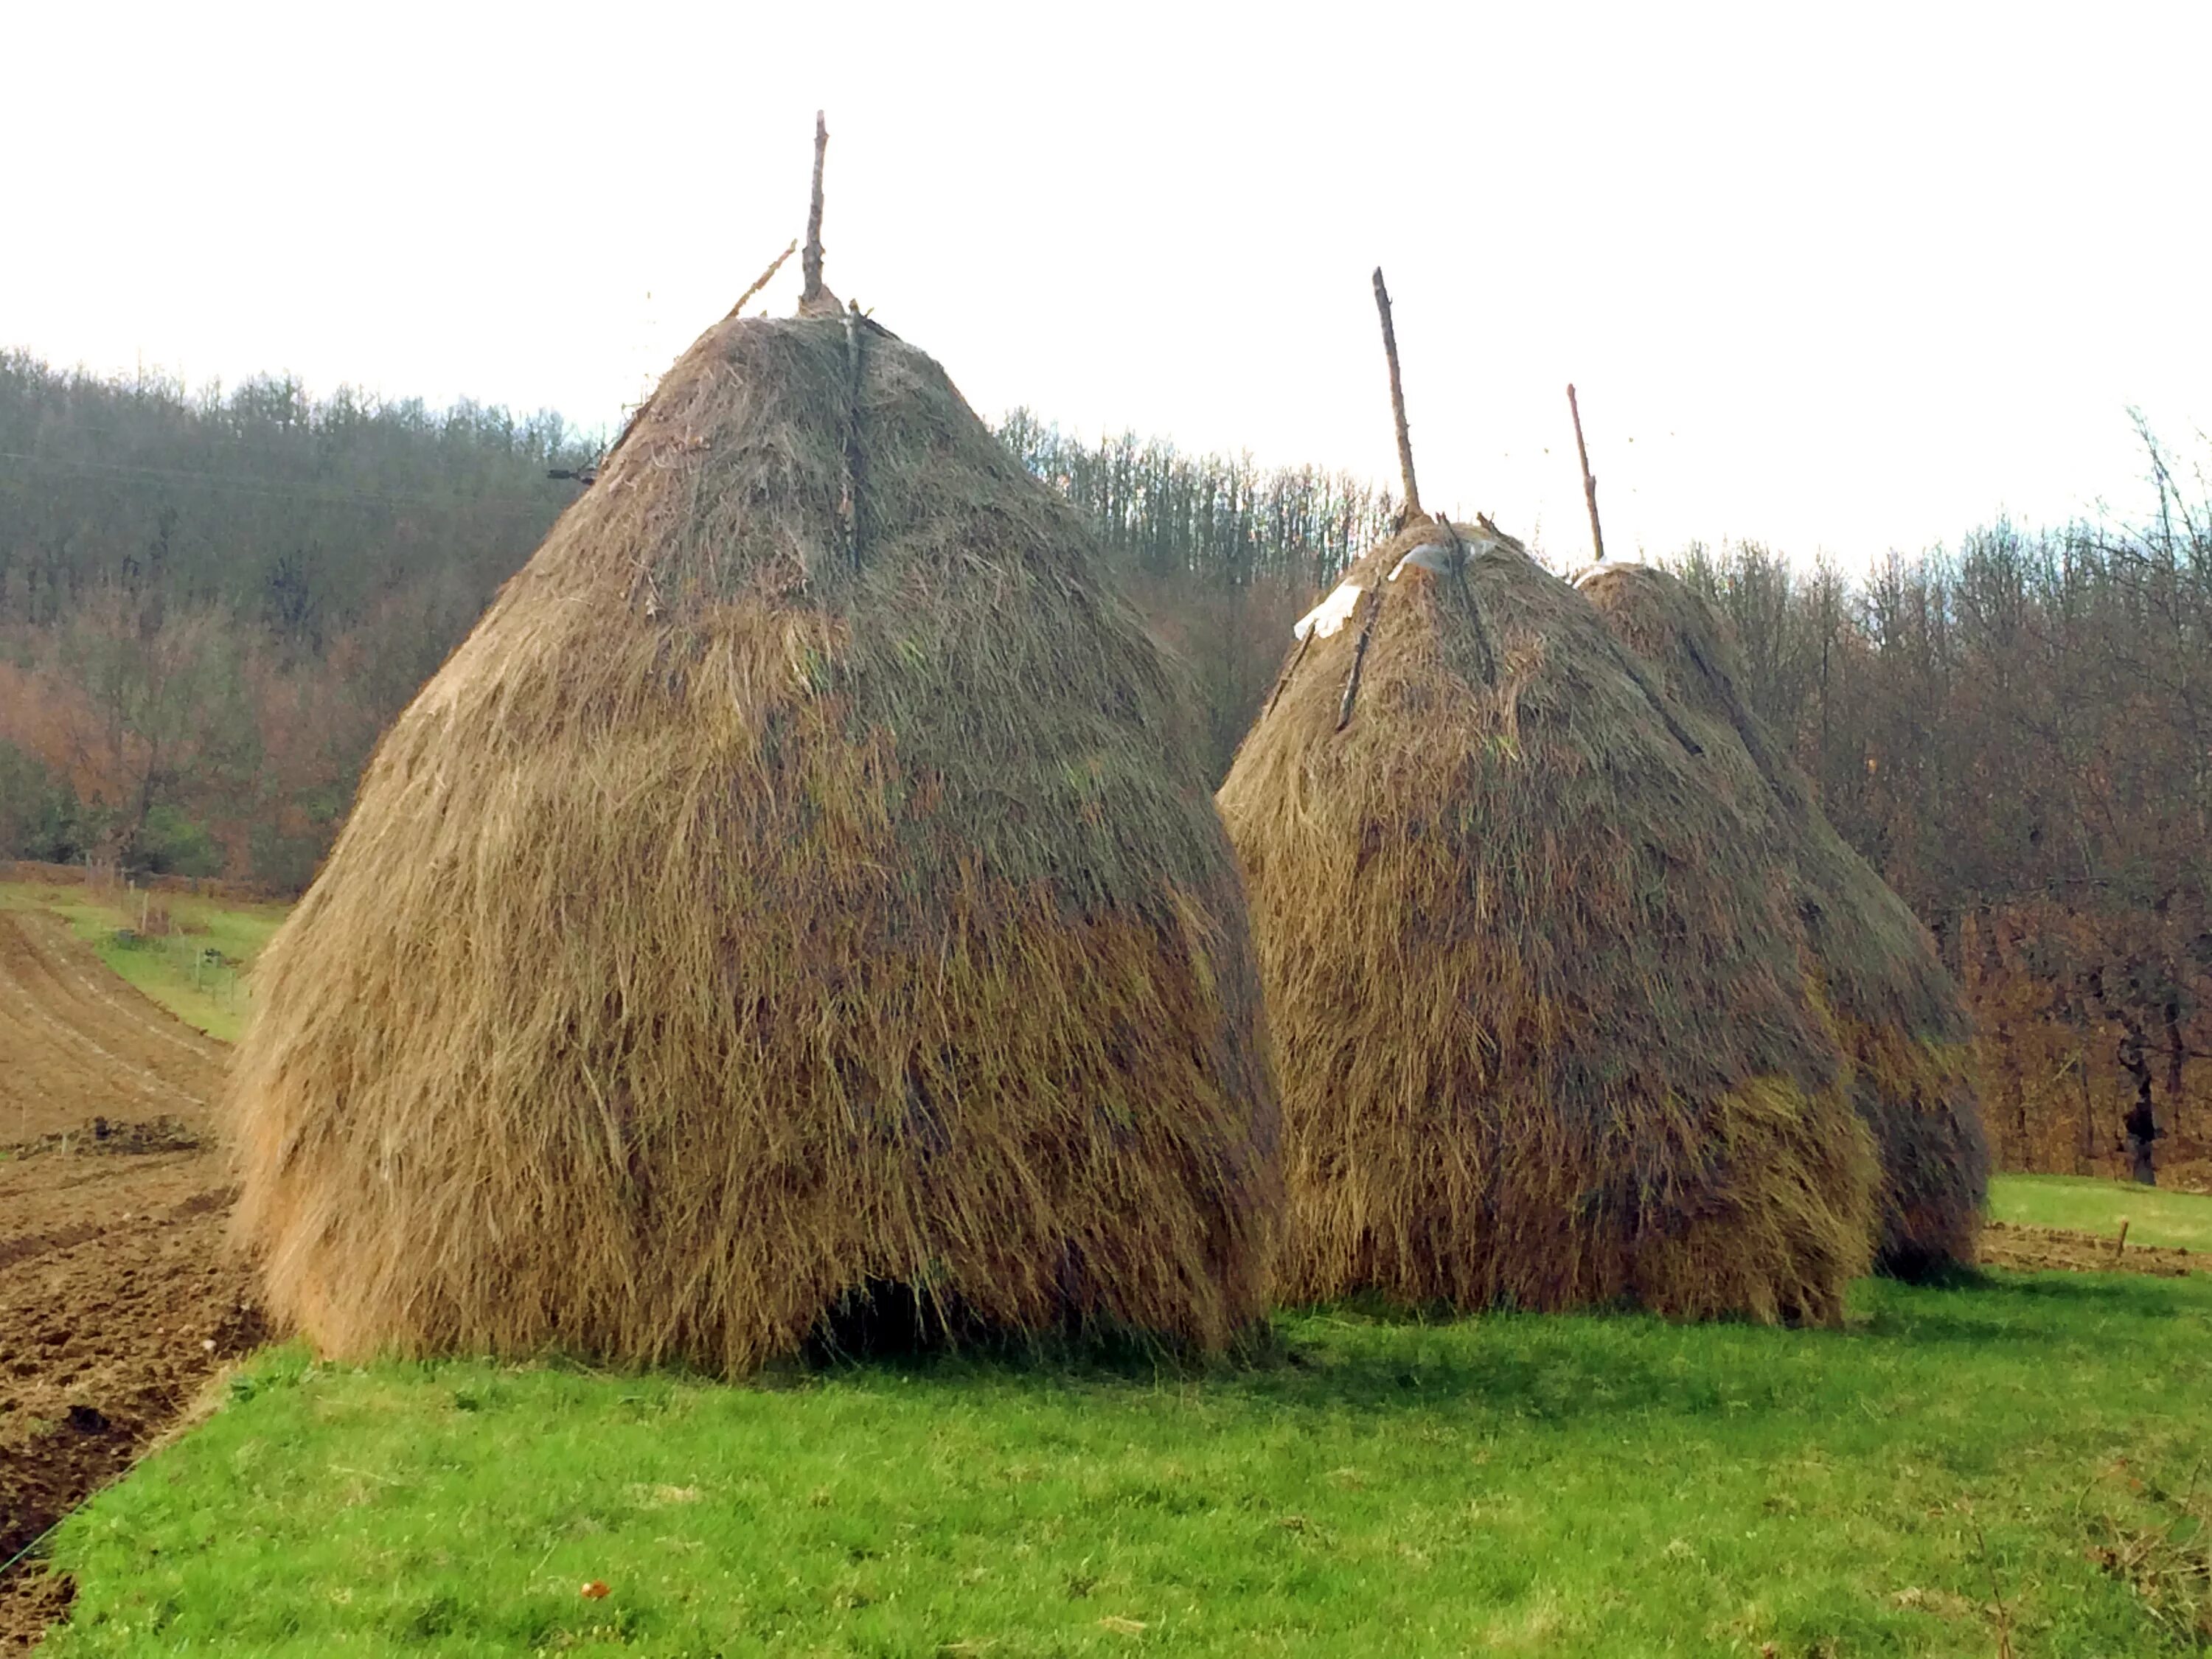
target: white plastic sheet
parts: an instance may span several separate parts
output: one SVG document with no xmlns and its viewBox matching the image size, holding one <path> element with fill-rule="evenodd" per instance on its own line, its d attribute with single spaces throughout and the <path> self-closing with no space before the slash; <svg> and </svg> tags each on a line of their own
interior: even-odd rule
<svg viewBox="0 0 2212 1659">
<path fill-rule="evenodd" d="M 1357 583 L 1343 582 L 1295 625 L 1293 639 L 1304 640 L 1312 632 L 1325 639 L 1331 636 L 1341 629 L 1357 605 L 1362 589 Z"/>
<path fill-rule="evenodd" d="M 1408 565 L 1435 574 L 1446 574 L 1453 568 L 1457 556 L 1450 546 L 1439 541 L 1420 544 L 1403 556 L 1389 573 L 1389 580 L 1395 582 Z"/>
</svg>

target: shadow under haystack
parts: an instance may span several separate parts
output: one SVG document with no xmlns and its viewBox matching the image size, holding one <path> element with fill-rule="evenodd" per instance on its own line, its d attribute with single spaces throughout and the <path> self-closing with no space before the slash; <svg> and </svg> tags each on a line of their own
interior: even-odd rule
<svg viewBox="0 0 2212 1659">
<path fill-rule="evenodd" d="M 1844 1097 L 1844 1065 L 1800 972 L 1794 896 L 1693 742 L 1587 603 L 1504 535 L 1419 519 L 1351 569 L 1340 625 L 1302 641 L 1218 798 L 1245 872 L 1283 1090 L 1291 1221 L 1284 1268 L 1290 1296 L 1320 1299 L 1367 1287 L 1409 1302 L 1553 1310 L 1624 1300 L 1674 1315 L 1834 1322 L 1868 1253 L 1873 1170 L 1865 1133 Z"/>
<path fill-rule="evenodd" d="M 1805 973 L 1852 1065 L 1850 1097 L 1872 1133 L 1881 1168 L 1876 1261 L 1885 1271 L 1910 1279 L 1973 1262 L 1990 1162 L 1972 1067 L 1970 1022 L 1957 987 L 1922 926 L 1880 876 L 1832 828 L 1799 767 L 1742 701 L 1736 657 L 1711 609 L 1677 577 L 1645 566 L 1596 565 L 1578 581 L 1618 638 L 1650 664 L 1717 769 L 1730 773 L 1741 798 L 1769 808 L 1778 859 L 1794 873 L 1806 947 Z"/>
<path fill-rule="evenodd" d="M 1263 1312 L 1280 1197 L 1277 1120 L 1239 883 L 1165 662 L 1133 613 L 1100 584 L 1101 556 L 1065 503 L 1018 468 L 929 357 L 831 302 L 792 320 L 726 319 L 681 359 L 580 500 L 384 739 L 327 866 L 264 957 L 234 1086 L 242 1233 L 263 1264 L 270 1304 L 334 1353 L 568 1351 L 618 1362 L 678 1360 L 732 1374 L 798 1347 L 873 1295 L 940 1328 L 1066 1332 L 1112 1328 L 1209 1348 Z"/>
</svg>

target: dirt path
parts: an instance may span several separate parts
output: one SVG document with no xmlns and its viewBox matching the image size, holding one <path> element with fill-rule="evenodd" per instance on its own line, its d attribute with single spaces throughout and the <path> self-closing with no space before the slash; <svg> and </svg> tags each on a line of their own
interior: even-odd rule
<svg viewBox="0 0 2212 1659">
<path fill-rule="evenodd" d="M 220 1364 L 253 1346 L 262 1334 L 243 1273 L 223 1250 L 223 1228 L 231 1198 L 223 1162 L 212 1143 L 211 1113 L 223 1081 L 224 1046 L 183 1025 L 115 977 L 56 917 L 0 911 L 0 1562 L 6 1562 L 172 1426 Z M 21 1565 L 0 1573 L 0 1648 L 29 1645 L 67 1604 L 67 1583 Z"/>
</svg>

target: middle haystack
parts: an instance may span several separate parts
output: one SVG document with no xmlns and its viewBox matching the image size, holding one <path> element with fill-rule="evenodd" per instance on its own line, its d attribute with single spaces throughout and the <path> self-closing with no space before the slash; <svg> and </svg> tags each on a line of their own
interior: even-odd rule
<svg viewBox="0 0 2212 1659">
<path fill-rule="evenodd" d="M 1315 615 L 1218 798 L 1245 871 L 1281 1074 L 1291 1211 L 1285 1291 L 1315 1299 L 1368 1287 L 1403 1300 L 1553 1310 L 1624 1299 L 1674 1315 L 1833 1321 L 1869 1255 L 1874 1170 L 1868 1136 L 1845 1098 L 1844 1059 L 1804 988 L 1792 896 L 1754 823 L 1710 777 L 1696 743 L 1583 596 L 1537 567 L 1511 538 L 1419 519 L 1358 562 Z"/>
</svg>

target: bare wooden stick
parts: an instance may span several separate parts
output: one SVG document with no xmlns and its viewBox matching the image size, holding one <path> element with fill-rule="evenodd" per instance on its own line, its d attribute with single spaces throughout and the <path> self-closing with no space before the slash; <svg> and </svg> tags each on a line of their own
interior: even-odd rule
<svg viewBox="0 0 2212 1659">
<path fill-rule="evenodd" d="M 1472 554 L 1447 514 L 1439 514 L 1435 520 L 1443 531 L 1455 556 L 1453 565 L 1455 584 L 1468 614 L 1480 653 L 1480 671 L 1486 684 L 1494 685 L 1497 679 L 1497 659 L 1490 643 L 1467 571 Z"/>
<path fill-rule="evenodd" d="M 1605 637 L 1605 645 L 1616 664 L 1633 683 L 1668 732 L 1687 754 L 1695 757 L 1703 755 L 1703 748 L 1677 720 L 1650 678 L 1630 655 L 1625 647 L 1608 633 Z"/>
<path fill-rule="evenodd" d="M 1391 305 L 1380 266 L 1373 271 L 1372 284 L 1380 317 L 1389 370 L 1396 440 L 1401 465 L 1404 501 L 1400 520 L 1401 526 L 1421 514 L 1403 394 L 1400 362 L 1395 338 Z"/>
<path fill-rule="evenodd" d="M 775 258 L 765 270 L 749 286 L 726 315 L 725 320 L 736 318 L 753 298 L 771 282 L 792 254 L 798 250 L 799 244 L 795 239 Z"/>
<path fill-rule="evenodd" d="M 1360 681 L 1364 656 L 1367 653 L 1383 595 L 1379 587 L 1371 592 L 1366 618 L 1355 646 L 1355 653 L 1340 700 L 1336 731 L 1340 732 L 1346 728 L 1352 716 Z"/>
<path fill-rule="evenodd" d="M 1318 628 L 1310 628 L 1299 641 L 1298 645 L 1281 672 L 1263 711 L 1263 718 L 1271 713 L 1291 678 L 1318 631 Z"/>
<path fill-rule="evenodd" d="M 823 209 L 823 172 L 828 136 L 824 113 L 817 110 L 810 211 L 802 264 L 804 281 L 802 303 L 820 298 L 825 291 L 823 282 L 823 252 L 821 239 Z"/>
<path fill-rule="evenodd" d="M 846 520 L 848 560 L 855 573 L 860 568 L 861 538 L 859 488 L 862 460 L 860 440 L 861 379 L 860 313 L 855 301 L 845 313 L 848 401 L 845 439 L 842 513 Z"/>
<path fill-rule="evenodd" d="M 1602 562 L 1605 557 L 1597 501 L 1596 480 L 1591 471 L 1583 436 L 1575 386 L 1571 382 L 1566 389 L 1572 415 L 1596 562 Z"/>
<path fill-rule="evenodd" d="M 634 410 L 612 446 L 590 467 L 578 471 L 556 470 L 549 472 L 549 477 L 572 477 L 588 486 L 615 453 L 619 451 L 652 405 L 651 395 Z M 799 245 L 795 240 L 784 249 L 746 289 L 726 315 L 725 321 L 738 317 L 745 305 L 771 282 Z M 819 155 L 817 150 L 816 228 L 818 232 L 819 203 Z M 816 263 L 818 269 L 819 253 L 816 249 Z"/>
</svg>

